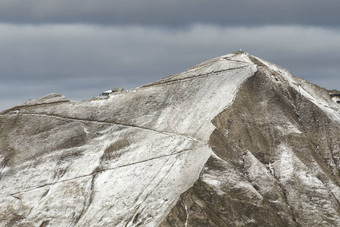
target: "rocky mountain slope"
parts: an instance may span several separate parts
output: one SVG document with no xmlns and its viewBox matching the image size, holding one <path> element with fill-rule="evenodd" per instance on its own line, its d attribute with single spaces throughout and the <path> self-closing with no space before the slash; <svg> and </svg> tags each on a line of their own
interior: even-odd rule
<svg viewBox="0 0 340 227">
<path fill-rule="evenodd" d="M 337 226 L 340 222 L 340 105 L 330 96 L 331 92 L 293 76 L 287 71 L 273 64 L 242 52 L 236 52 L 213 59 L 191 68 L 184 72 L 136 89 L 114 93 L 106 98 L 96 98 L 79 102 L 71 102 L 61 95 L 52 94 L 2 112 L 0 118 L 0 226 Z"/>
</svg>

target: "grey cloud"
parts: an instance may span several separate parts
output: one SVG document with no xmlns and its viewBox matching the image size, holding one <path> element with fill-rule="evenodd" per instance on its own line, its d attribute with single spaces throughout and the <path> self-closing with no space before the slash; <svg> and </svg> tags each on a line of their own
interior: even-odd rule
<svg viewBox="0 0 340 227">
<path fill-rule="evenodd" d="M 286 68 L 296 75 L 328 88 L 335 88 L 340 90 L 340 67 L 339 63 L 340 44 L 340 30 L 328 28 L 295 26 L 226 27 L 220 26 L 196 25 L 186 29 L 173 29 L 167 30 L 162 28 L 133 26 L 108 26 L 104 27 L 84 25 L 52 25 L 36 26 L 0 24 L 0 110 L 19 104 L 32 98 L 36 98 L 51 92 L 61 93 L 72 99 L 83 99 L 95 96 L 101 91 L 115 87 L 133 88 L 182 71 L 209 58 L 216 57 L 242 48 L 246 51 L 259 57 L 269 60 Z"/>
<path fill-rule="evenodd" d="M 2 0 L 0 3 L 0 21 L 8 23 L 40 24 L 49 23 L 84 23 L 114 25 L 136 25 L 169 26 L 185 26 L 197 23 L 201 23 L 225 25 L 248 25 L 271 24 L 296 24 L 317 25 L 338 26 L 340 22 L 339 12 L 340 8 L 340 2 L 337 0 L 302 0 L 298 1 L 294 0 L 279 1 L 267 0 L 231 0 L 227 1 L 223 0 L 173 0 L 169 1 L 149 0 L 117 0 L 113 1 L 109 0 L 35 0 Z"/>
</svg>

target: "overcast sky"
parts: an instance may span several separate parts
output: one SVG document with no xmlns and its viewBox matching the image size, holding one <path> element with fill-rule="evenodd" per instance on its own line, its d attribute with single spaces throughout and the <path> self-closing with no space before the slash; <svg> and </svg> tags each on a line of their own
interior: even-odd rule
<svg viewBox="0 0 340 227">
<path fill-rule="evenodd" d="M 0 0 L 0 111 L 31 99 L 51 93 L 60 93 L 72 100 L 87 99 L 98 95 L 102 91 L 115 87 L 134 88 L 184 70 L 203 61 L 241 49 L 282 66 L 298 76 L 329 89 L 340 89 L 340 0 L 334 0 L 205 0 L 57 0 Z"/>
</svg>

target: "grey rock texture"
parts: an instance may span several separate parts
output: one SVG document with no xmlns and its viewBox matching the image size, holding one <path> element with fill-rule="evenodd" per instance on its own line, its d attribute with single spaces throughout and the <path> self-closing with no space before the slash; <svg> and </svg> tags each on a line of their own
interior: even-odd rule
<svg viewBox="0 0 340 227">
<path fill-rule="evenodd" d="M 330 91 L 293 76 L 287 70 L 243 52 L 236 52 L 207 61 L 178 74 L 139 88 L 112 94 L 105 98 L 96 98 L 79 102 L 71 102 L 61 95 L 52 94 L 2 112 L 0 118 L 0 226 L 338 226 L 340 222 L 340 105 L 330 97 Z"/>
</svg>

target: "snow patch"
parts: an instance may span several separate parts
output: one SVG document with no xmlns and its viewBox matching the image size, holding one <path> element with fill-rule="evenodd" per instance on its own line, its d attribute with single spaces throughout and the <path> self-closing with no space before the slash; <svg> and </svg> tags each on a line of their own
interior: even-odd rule
<svg viewBox="0 0 340 227">
<path fill-rule="evenodd" d="M 214 176 L 215 175 L 204 174 L 201 179 L 202 181 L 211 187 L 214 188 L 218 195 L 224 195 L 225 193 L 221 188 L 222 183 L 219 179 L 218 181 L 218 177 Z"/>
<path fill-rule="evenodd" d="M 7 166 L 5 166 L 0 170 L 0 174 L 4 174 L 10 170 L 11 168 Z"/>
<path fill-rule="evenodd" d="M 290 122 L 288 122 L 290 121 L 286 122 L 286 124 L 278 125 L 275 126 L 277 129 L 281 131 L 284 135 L 293 134 L 301 134 L 302 132 L 294 125 Z"/>
<path fill-rule="evenodd" d="M 281 181 L 285 182 L 289 180 L 293 177 L 294 173 L 294 169 L 293 160 L 294 154 L 290 147 L 284 144 L 280 144 L 278 148 L 278 150 L 280 153 L 280 159 L 273 163 L 272 166 L 274 167 L 274 171 L 277 176 L 280 180 Z"/>
<path fill-rule="evenodd" d="M 186 204 L 185 205 L 186 216 L 185 227 L 188 227 L 188 225 L 189 213 L 188 208 Z"/>
<path fill-rule="evenodd" d="M 238 188 L 245 189 L 249 192 L 248 193 L 257 197 L 257 199 L 262 200 L 263 200 L 263 196 L 248 182 L 241 181 L 241 182 L 236 183 L 235 187 Z"/>
</svg>

